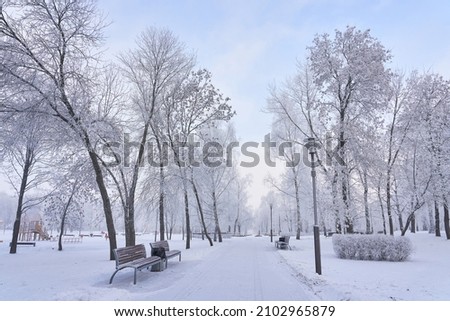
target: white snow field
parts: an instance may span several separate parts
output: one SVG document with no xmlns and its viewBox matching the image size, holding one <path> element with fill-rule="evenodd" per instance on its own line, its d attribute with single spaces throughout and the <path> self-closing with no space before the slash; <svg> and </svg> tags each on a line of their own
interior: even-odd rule
<svg viewBox="0 0 450 321">
<path fill-rule="evenodd" d="M 431 301 L 438 300 L 450 300 L 450 279 L 448 275 L 450 268 L 450 241 L 425 233 L 408 234 L 416 249 L 409 260 L 404 262 L 382 262 L 343 260 L 336 257 L 333 251 L 331 238 L 321 237 L 322 276 L 315 274 L 312 236 L 303 236 L 301 241 L 291 237 L 292 250 L 278 250 L 268 237 L 239 237 L 227 239 L 210 247 L 206 241 L 193 238 L 191 250 L 184 250 L 184 242 L 177 235 L 169 242 L 172 249 L 180 249 L 182 253 L 182 262 L 175 258 L 169 260 L 168 268 L 161 272 L 152 272 L 145 270 L 138 272 L 137 284 L 133 286 L 133 269 L 120 270 L 110 285 L 108 280 L 115 269 L 115 262 L 108 260 L 108 243 L 104 238 L 84 237 L 82 243 L 64 244 L 64 251 L 56 251 L 56 242 L 44 241 L 37 242 L 36 247 L 19 245 L 17 255 L 8 254 L 10 233 L 0 232 L 0 281 L 0 301 L 54 301 L 58 300 L 121 301 L 159 300 L 164 301 L 237 301 L 358 300 L 370 301 L 411 300 Z M 137 236 L 137 243 L 143 243 L 150 253 L 149 243 L 154 239 L 152 235 Z M 123 236 L 118 236 L 119 247 L 124 245 Z"/>
</svg>

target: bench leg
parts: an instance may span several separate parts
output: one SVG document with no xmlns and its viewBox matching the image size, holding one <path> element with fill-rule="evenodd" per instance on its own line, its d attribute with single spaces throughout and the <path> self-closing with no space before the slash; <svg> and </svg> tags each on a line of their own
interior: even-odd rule
<svg viewBox="0 0 450 321">
<path fill-rule="evenodd" d="M 109 283 L 110 285 L 112 282 L 114 277 L 119 270 L 116 270 L 111 277 Z"/>
<path fill-rule="evenodd" d="M 134 286 L 136 284 L 137 276 L 137 268 L 135 268 L 134 271 Z"/>
</svg>

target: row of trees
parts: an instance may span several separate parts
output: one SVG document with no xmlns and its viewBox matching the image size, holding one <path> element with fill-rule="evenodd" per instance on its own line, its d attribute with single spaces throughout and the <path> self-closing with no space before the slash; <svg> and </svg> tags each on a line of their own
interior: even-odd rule
<svg viewBox="0 0 450 321">
<path fill-rule="evenodd" d="M 428 205 L 429 213 L 426 225 L 439 236 L 442 222 L 448 239 L 450 238 L 449 215 L 450 157 L 450 82 L 438 74 L 429 72 L 421 73 L 414 71 L 409 74 L 389 69 L 392 55 L 368 30 L 362 32 L 354 27 L 348 27 L 343 31 L 336 31 L 333 39 L 327 34 L 317 35 L 308 50 L 307 60 L 298 64 L 297 74 L 278 87 L 271 88 L 267 109 L 273 114 L 273 135 L 279 139 L 297 142 L 292 151 L 301 154 L 304 137 L 314 137 L 321 143 L 319 177 L 321 219 L 325 228 L 345 233 L 353 233 L 357 230 L 372 233 L 378 217 L 384 232 L 393 235 L 396 229 L 404 235 L 410 226 L 414 233 L 416 225 L 416 216 Z M 297 234 L 298 238 L 301 226 L 300 201 L 304 204 L 306 195 L 299 193 L 299 187 L 306 183 L 305 176 L 310 177 L 306 166 L 301 166 L 288 169 L 281 182 L 270 182 L 291 199 L 288 206 L 296 208 Z M 290 159 L 294 153 L 287 153 L 284 158 Z"/>
<path fill-rule="evenodd" d="M 102 205 L 110 246 L 110 258 L 113 259 L 113 249 L 117 248 L 114 207 L 120 206 L 127 246 L 135 244 L 137 203 L 158 204 L 160 238 L 170 235 L 178 208 L 174 208 L 173 204 L 180 196 L 183 201 L 183 229 L 185 233 L 186 248 L 190 248 L 193 210 L 198 211 L 199 221 L 211 244 L 209 221 L 211 217 L 217 234 L 221 242 L 220 216 L 226 217 L 237 226 L 246 220 L 244 184 L 233 166 L 227 166 L 218 145 L 209 145 L 207 149 L 191 151 L 190 145 L 218 141 L 224 143 L 235 140 L 233 128 L 226 123 L 235 115 L 229 102 L 214 85 L 209 71 L 196 67 L 195 56 L 167 29 L 147 28 L 136 40 L 136 47 L 120 54 L 116 63 L 105 61 L 102 47 L 105 22 L 91 0 L 41 1 L 12 2 L 0 8 L 0 113 L 1 121 L 0 142 L 3 165 L 17 191 L 18 203 L 10 253 L 15 253 L 21 217 L 28 208 L 43 203 L 48 212 L 60 212 L 61 236 L 67 217 L 83 213 L 83 204 L 99 201 Z M 238 205 L 237 212 L 227 214 L 223 204 L 225 199 Z M 39 186 L 40 194 L 33 198 L 29 192 Z M 193 156 L 200 160 L 200 167 L 191 162 Z M 219 162 L 212 166 L 202 160 Z M 166 210 L 171 206 L 171 214 Z"/>
</svg>

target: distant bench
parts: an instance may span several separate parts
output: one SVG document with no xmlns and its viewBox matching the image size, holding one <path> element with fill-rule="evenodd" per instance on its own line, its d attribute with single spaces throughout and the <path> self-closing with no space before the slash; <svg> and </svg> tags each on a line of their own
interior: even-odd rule
<svg viewBox="0 0 450 321">
<path fill-rule="evenodd" d="M 62 242 L 67 243 L 81 243 L 82 241 L 82 236 L 77 236 L 79 237 L 72 235 L 63 235 L 62 240 Z"/>
<path fill-rule="evenodd" d="M 289 244 L 290 236 L 281 236 L 278 241 L 275 242 L 275 244 L 276 248 L 285 249 L 289 248 L 290 250 L 291 248 Z"/>
<path fill-rule="evenodd" d="M 170 250 L 168 241 L 164 240 L 165 241 L 159 241 L 150 243 L 150 246 L 152 250 L 151 254 L 152 256 L 156 255 L 161 256 L 162 259 L 166 258 L 165 259 L 165 264 L 167 268 L 167 263 L 168 259 L 174 257 L 178 256 L 179 257 L 179 261 L 181 261 L 181 251 L 177 250 Z M 158 253 L 161 249 L 165 250 L 163 254 Z"/>
<path fill-rule="evenodd" d="M 27 245 L 31 246 L 31 245 L 35 247 L 36 246 L 36 242 L 18 242 L 15 244 L 20 245 Z M 9 245 L 10 247 L 12 246 L 12 242 L 11 241 Z"/>
<path fill-rule="evenodd" d="M 145 248 L 144 244 L 139 244 L 137 245 L 114 249 L 114 254 L 116 262 L 116 270 L 113 274 L 110 279 L 110 284 L 112 283 L 113 279 L 117 272 L 125 268 L 130 268 L 134 269 L 134 284 L 136 284 L 136 278 L 137 272 L 154 265 L 158 264 L 161 270 L 161 265 L 162 259 L 157 256 L 153 256 L 147 257 Z"/>
</svg>

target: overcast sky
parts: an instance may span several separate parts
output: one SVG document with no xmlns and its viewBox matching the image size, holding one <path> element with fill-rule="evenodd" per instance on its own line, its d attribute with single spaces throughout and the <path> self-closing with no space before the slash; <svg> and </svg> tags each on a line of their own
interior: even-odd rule
<svg viewBox="0 0 450 321">
<path fill-rule="evenodd" d="M 370 29 L 373 36 L 379 39 L 386 48 L 392 51 L 393 59 L 392 68 L 408 71 L 415 69 L 422 71 L 431 69 L 450 78 L 450 2 L 446 0 L 438 1 L 374 0 L 179 0 L 100 0 L 99 6 L 113 23 L 107 29 L 107 45 L 112 55 L 124 49 L 134 47 L 134 38 L 148 26 L 164 27 L 173 31 L 186 46 L 196 52 L 199 65 L 212 71 L 214 83 L 229 98 L 237 113 L 234 122 L 240 142 L 249 141 L 261 142 L 270 129 L 271 116 L 260 111 L 265 107 L 269 84 L 280 83 L 295 72 L 296 60 L 303 61 L 307 53 L 306 49 L 316 34 L 328 33 L 333 36 L 335 29 L 344 30 L 348 24 L 362 30 Z M 263 165 L 256 169 L 242 171 L 254 175 L 252 204 L 257 205 L 259 198 L 268 190 L 261 187 L 263 178 L 270 169 Z"/>
<path fill-rule="evenodd" d="M 237 112 L 234 122 L 240 142 L 249 141 L 261 142 L 270 129 L 271 116 L 260 111 L 265 107 L 269 84 L 279 83 L 295 72 L 296 60 L 303 61 L 307 53 L 306 49 L 316 34 L 328 33 L 333 36 L 335 29 L 344 30 L 348 24 L 362 30 L 371 29 L 371 34 L 382 42 L 393 54 L 393 67 L 409 71 L 413 69 L 437 71 L 450 79 L 450 1 L 365 0 L 136 0 L 100 0 L 98 6 L 112 23 L 106 30 L 108 52 L 112 57 L 121 50 L 133 48 L 136 36 L 148 26 L 164 27 L 173 31 L 185 45 L 197 54 L 199 65 L 212 71 L 214 84 L 227 96 L 231 98 L 231 103 Z M 254 192 L 252 203 L 257 204 L 259 199 L 267 190 L 259 188 L 269 168 L 262 166 L 246 172 L 254 175 Z"/>
</svg>

